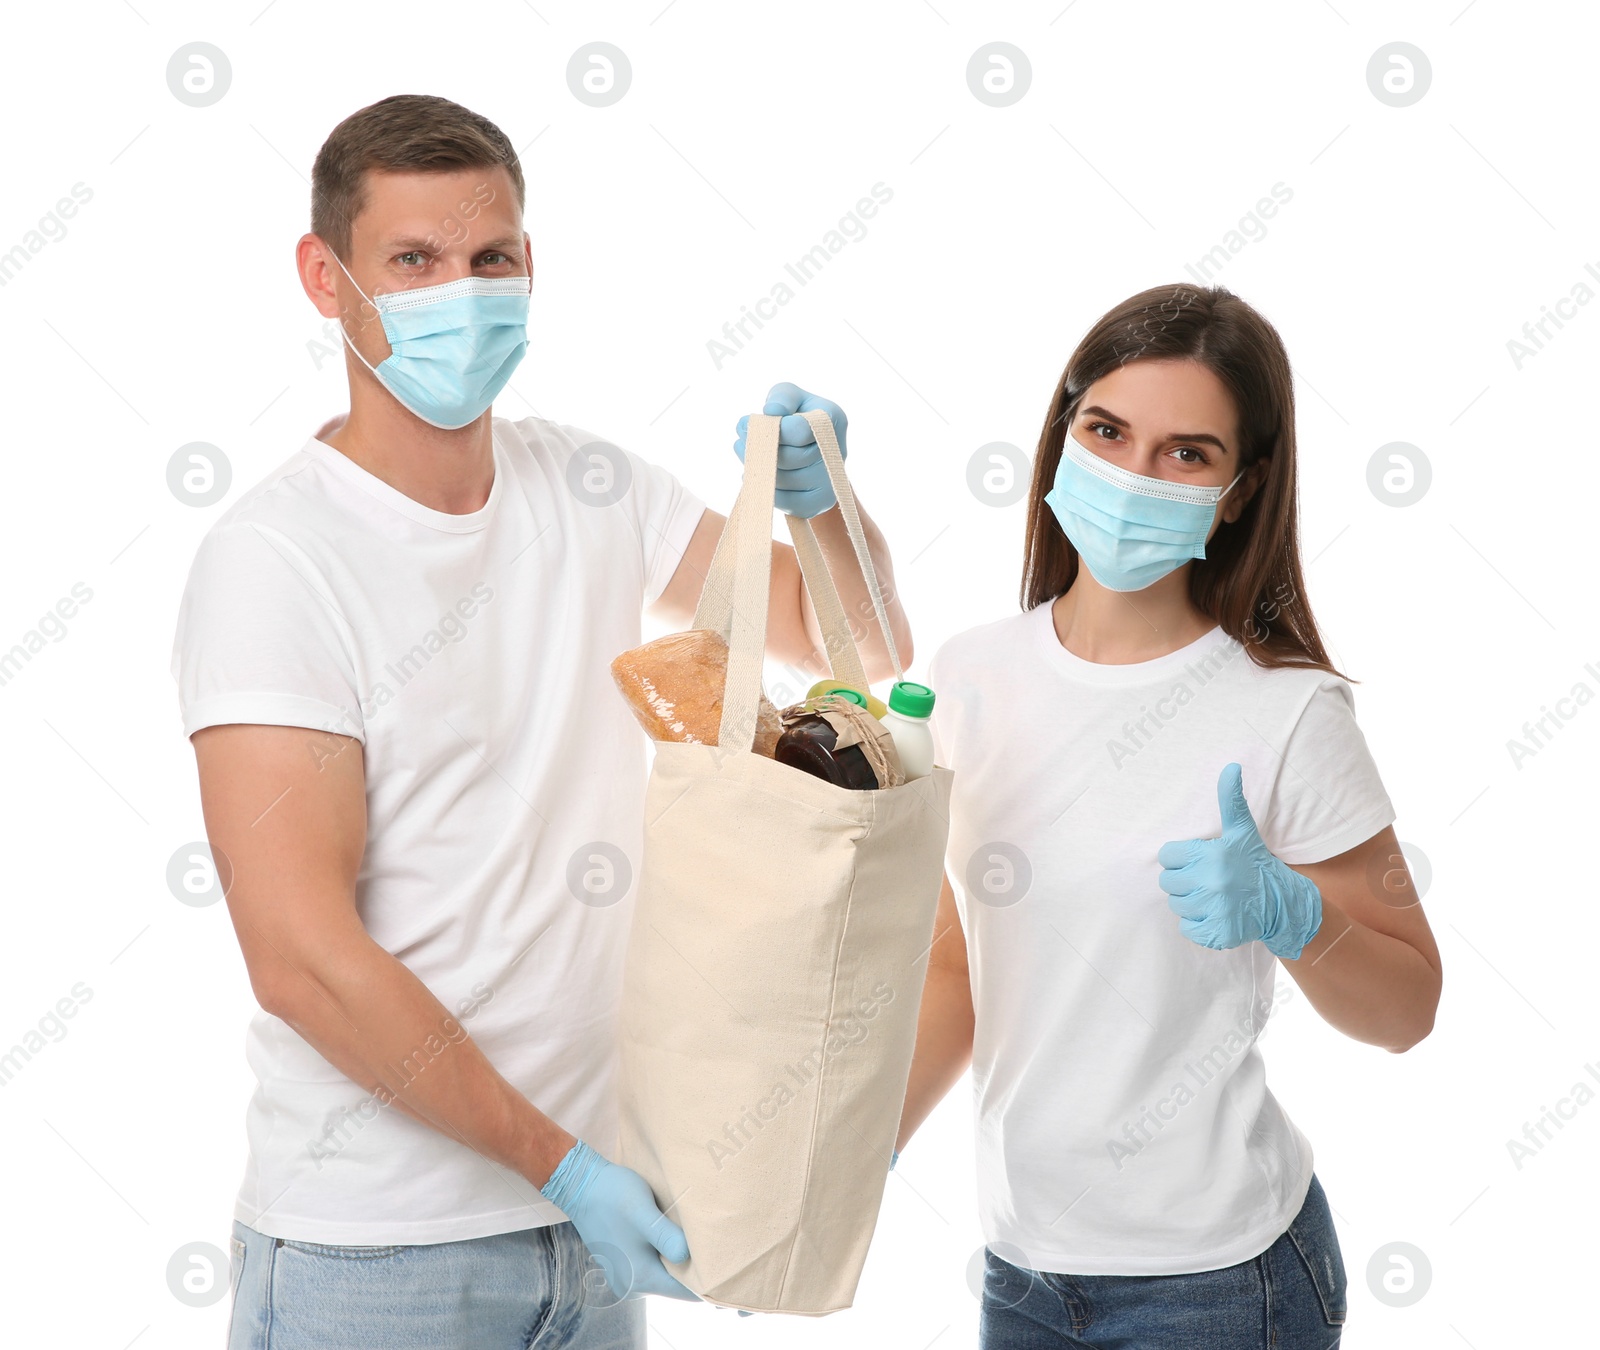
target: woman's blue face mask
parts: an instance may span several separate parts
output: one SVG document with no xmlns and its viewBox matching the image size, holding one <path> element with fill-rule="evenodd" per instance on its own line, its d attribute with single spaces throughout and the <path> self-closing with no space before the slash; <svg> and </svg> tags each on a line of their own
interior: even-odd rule
<svg viewBox="0 0 1600 1350">
<path fill-rule="evenodd" d="M 1069 425 L 1053 486 L 1044 498 L 1095 580 L 1110 591 L 1131 592 L 1145 589 L 1191 559 L 1202 559 L 1218 503 L 1243 475 L 1242 470 L 1226 487 L 1196 486 L 1133 473 L 1101 458 L 1075 440 Z"/>
</svg>

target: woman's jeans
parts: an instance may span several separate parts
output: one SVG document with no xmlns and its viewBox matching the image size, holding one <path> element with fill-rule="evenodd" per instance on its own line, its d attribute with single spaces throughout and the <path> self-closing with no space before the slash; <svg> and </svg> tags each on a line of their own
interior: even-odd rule
<svg viewBox="0 0 1600 1350">
<path fill-rule="evenodd" d="M 644 1299 L 617 1300 L 570 1222 L 478 1238 L 433 1244 L 366 1246 L 328 1245 L 269 1237 L 235 1220 L 231 1248 L 232 1313 L 228 1350 L 539 1350 L 645 1350 Z"/>
<path fill-rule="evenodd" d="M 1346 1280 L 1340 1250 L 1323 1189 L 1314 1175 L 1304 1205 L 1285 1233 L 1262 1254 L 1227 1268 L 1188 1274 L 1147 1276 L 1068 1275 L 1024 1270 L 986 1250 L 980 1329 L 981 1350 L 1224 1350 L 1331 1350 L 1338 1346 L 1346 1311 Z"/>
</svg>

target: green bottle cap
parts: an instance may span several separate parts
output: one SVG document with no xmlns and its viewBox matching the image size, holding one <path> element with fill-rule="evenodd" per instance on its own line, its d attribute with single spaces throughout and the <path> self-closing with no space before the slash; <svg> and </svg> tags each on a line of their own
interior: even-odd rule
<svg viewBox="0 0 1600 1350">
<path fill-rule="evenodd" d="M 906 681 L 893 683 L 888 700 L 890 710 L 909 717 L 924 718 L 930 716 L 935 704 L 935 694 L 932 688 L 923 684 Z"/>
<path fill-rule="evenodd" d="M 866 699 L 864 695 L 854 689 L 842 686 L 825 691 L 820 697 L 838 697 L 861 707 L 866 707 Z"/>
</svg>

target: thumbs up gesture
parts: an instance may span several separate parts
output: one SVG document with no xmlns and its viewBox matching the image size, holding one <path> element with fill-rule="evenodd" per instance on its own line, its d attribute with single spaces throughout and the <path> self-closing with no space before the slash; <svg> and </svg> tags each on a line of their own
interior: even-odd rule
<svg viewBox="0 0 1600 1350">
<path fill-rule="evenodd" d="M 1166 842 L 1157 853 L 1162 869 L 1158 879 L 1184 936 L 1205 947 L 1222 951 L 1258 939 L 1278 957 L 1296 960 L 1322 924 L 1322 900 L 1315 884 L 1279 860 L 1265 847 L 1243 793 L 1241 765 L 1232 762 L 1222 769 L 1217 786 L 1223 834 L 1218 838 Z"/>
</svg>

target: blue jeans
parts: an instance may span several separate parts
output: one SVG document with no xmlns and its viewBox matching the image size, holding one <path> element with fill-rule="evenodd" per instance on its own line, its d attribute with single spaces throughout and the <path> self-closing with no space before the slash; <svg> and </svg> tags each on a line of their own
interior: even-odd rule
<svg viewBox="0 0 1600 1350">
<path fill-rule="evenodd" d="M 321 1244 L 269 1237 L 235 1220 L 231 1248 L 232 1311 L 228 1350 L 567 1350 L 645 1350 L 644 1299 L 617 1300 L 570 1222 L 478 1238 L 433 1244 L 365 1246 Z"/>
<path fill-rule="evenodd" d="M 1304 1205 L 1285 1233 L 1262 1254 L 1227 1268 L 1188 1274 L 1145 1276 L 1070 1275 L 1023 1270 L 986 1249 L 980 1327 L 980 1350 L 1336 1350 L 1346 1313 L 1346 1275 L 1323 1188 L 1313 1175 Z"/>
</svg>

